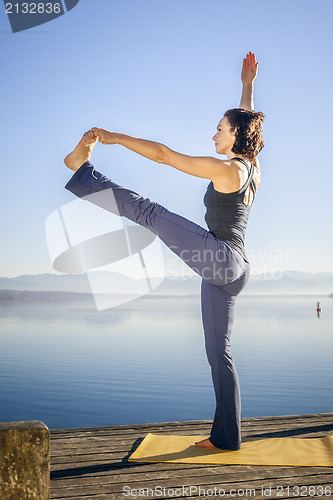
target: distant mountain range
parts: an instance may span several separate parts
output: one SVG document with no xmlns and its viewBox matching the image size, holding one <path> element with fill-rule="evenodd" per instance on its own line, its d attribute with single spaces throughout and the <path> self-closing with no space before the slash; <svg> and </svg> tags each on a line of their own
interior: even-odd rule
<svg viewBox="0 0 333 500">
<path fill-rule="evenodd" d="M 241 295 L 328 295 L 333 293 L 333 273 L 329 272 L 317 273 L 309 273 L 297 271 L 287 271 L 279 273 L 279 276 L 270 273 L 266 273 L 252 276 Z M 51 274 L 41 274 L 39 275 L 24 275 L 12 278 L 0 278 L 0 295 L 4 296 L 4 291 L 33 291 L 92 293 L 87 274 L 65 274 L 61 275 Z M 199 294 L 201 279 L 195 276 L 193 277 L 165 278 L 163 282 L 148 295 L 176 295 Z M 112 282 L 115 290 L 124 289 L 124 282 L 128 291 L 132 284 L 139 282 L 117 273 L 97 271 L 99 277 Z"/>
</svg>

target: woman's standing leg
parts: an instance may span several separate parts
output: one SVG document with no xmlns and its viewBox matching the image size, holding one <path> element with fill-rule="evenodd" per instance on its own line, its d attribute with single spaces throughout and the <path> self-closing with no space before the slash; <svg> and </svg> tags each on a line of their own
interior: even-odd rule
<svg viewBox="0 0 333 500">
<path fill-rule="evenodd" d="M 230 337 L 234 319 L 236 296 L 230 294 L 221 287 L 214 285 L 203 279 L 201 286 L 201 298 L 202 318 L 205 337 L 205 344 L 208 361 L 211 367 L 212 376 L 216 400 L 216 408 L 210 438 L 211 443 L 218 448 L 236 450 L 241 448 L 241 402 L 239 382 L 235 365 L 230 348 Z"/>
</svg>

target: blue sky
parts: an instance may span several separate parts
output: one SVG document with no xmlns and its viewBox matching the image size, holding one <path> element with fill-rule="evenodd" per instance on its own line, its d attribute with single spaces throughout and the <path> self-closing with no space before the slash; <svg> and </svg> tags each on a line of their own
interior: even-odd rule
<svg viewBox="0 0 333 500">
<path fill-rule="evenodd" d="M 156 1 L 80 0 L 79 4 L 67 14 L 40 27 L 13 34 L 2 4 L 0 13 L 2 166 L 1 227 L 3 239 L 0 277 L 54 272 L 47 249 L 44 224 L 49 214 L 75 197 L 63 188 L 72 173 L 63 165 L 63 158 L 73 147 L 85 130 L 97 126 L 161 142 L 182 153 L 193 155 L 216 155 L 212 138 L 218 122 L 226 109 L 239 106 L 241 89 L 240 74 L 242 61 L 248 51 L 254 52 L 260 64 L 254 93 L 255 109 L 265 113 L 264 132 L 265 147 L 259 157 L 261 165 L 261 185 L 251 211 L 246 238 L 246 249 L 254 272 L 272 270 L 333 271 L 332 257 L 333 241 L 331 217 L 332 164 L 330 148 L 333 125 L 332 81 L 333 71 L 331 62 L 333 3 L 329 0 L 266 1 L 180 0 Z M 184 174 L 168 166 L 156 164 L 118 146 L 104 146 L 97 144 L 92 159 L 97 169 L 121 184 L 143 194 L 205 227 L 203 197 L 209 181 Z"/>
</svg>

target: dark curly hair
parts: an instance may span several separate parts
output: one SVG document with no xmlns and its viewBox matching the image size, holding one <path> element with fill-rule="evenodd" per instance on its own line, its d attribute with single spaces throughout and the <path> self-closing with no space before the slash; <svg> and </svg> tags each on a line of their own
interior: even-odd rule
<svg viewBox="0 0 333 500">
<path fill-rule="evenodd" d="M 228 109 L 223 116 L 228 118 L 232 132 L 237 128 L 235 135 L 235 142 L 232 148 L 232 151 L 237 154 L 241 154 L 250 161 L 254 161 L 259 152 L 264 148 L 264 142 L 262 136 L 262 124 L 265 117 L 262 112 L 249 111 L 241 108 Z"/>
</svg>

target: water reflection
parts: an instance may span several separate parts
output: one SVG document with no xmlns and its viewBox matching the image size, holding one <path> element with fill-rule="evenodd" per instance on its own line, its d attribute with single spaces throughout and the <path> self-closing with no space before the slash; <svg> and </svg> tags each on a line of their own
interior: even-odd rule
<svg viewBox="0 0 333 500">
<path fill-rule="evenodd" d="M 41 419 L 51 428 L 110 425 L 185 420 L 208 419 L 213 417 L 214 399 L 209 367 L 205 355 L 199 298 L 179 298 L 155 299 L 144 297 L 129 304 L 103 311 L 96 311 L 92 299 L 76 302 L 8 304 L 0 306 L 1 331 L 0 336 L 0 421 Z M 244 296 L 238 299 L 232 338 L 232 349 L 239 375 L 242 394 L 242 417 L 255 416 L 330 412 L 331 408 L 333 329 L 333 300 L 326 298 L 321 299 L 322 314 L 319 322 L 312 298 L 248 298 Z"/>
</svg>

